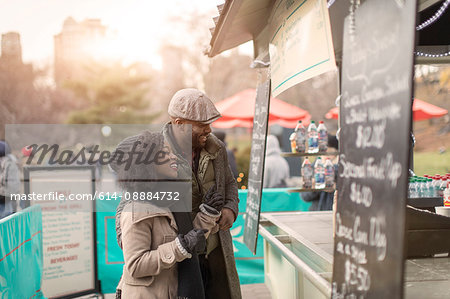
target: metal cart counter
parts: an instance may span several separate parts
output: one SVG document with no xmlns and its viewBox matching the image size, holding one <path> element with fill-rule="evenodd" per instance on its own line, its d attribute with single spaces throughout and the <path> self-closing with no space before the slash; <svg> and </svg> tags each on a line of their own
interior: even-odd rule
<svg viewBox="0 0 450 299">
<path fill-rule="evenodd" d="M 290 212 L 262 213 L 259 231 L 264 239 L 264 249 L 265 283 L 270 290 L 273 298 L 297 298 L 301 299 L 322 298 L 330 298 L 333 260 L 332 211 L 322 212 Z M 405 287 L 405 298 L 431 298 L 450 298 L 450 256 L 441 257 L 414 259 L 408 259 L 406 263 L 404 289 Z"/>
</svg>

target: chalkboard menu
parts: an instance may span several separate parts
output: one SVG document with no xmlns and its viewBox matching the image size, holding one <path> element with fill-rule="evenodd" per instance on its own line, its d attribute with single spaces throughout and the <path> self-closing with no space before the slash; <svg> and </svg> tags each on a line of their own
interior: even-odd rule
<svg viewBox="0 0 450 299">
<path fill-rule="evenodd" d="M 258 86 L 255 104 L 255 110 L 252 134 L 252 143 L 250 159 L 247 200 L 246 214 L 244 232 L 244 242 L 249 249 L 256 255 L 257 238 L 258 233 L 260 210 L 262 191 L 263 177 L 267 134 L 268 126 L 269 107 L 270 97 L 270 80 L 268 80 Z"/>
<path fill-rule="evenodd" d="M 340 152 L 337 208 L 335 222 L 335 238 L 332 289 L 332 298 L 403 298 L 405 218 L 409 153 L 409 134 L 411 127 L 411 119 L 413 80 L 413 60 L 415 25 L 416 1 L 394 0 L 367 0 L 354 12 L 345 19 L 342 76 L 342 95 L 340 107 Z"/>
</svg>

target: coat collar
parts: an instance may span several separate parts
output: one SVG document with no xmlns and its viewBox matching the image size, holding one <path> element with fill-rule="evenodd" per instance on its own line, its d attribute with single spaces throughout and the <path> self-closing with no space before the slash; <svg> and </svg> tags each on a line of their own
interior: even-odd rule
<svg viewBox="0 0 450 299">
<path fill-rule="evenodd" d="M 178 230 L 174 217 L 170 210 L 167 208 L 159 207 L 147 202 L 132 201 L 128 206 L 129 207 L 128 211 L 134 214 L 132 218 L 134 224 L 144 220 L 153 218 L 158 217 L 168 217 L 170 221 L 170 225 L 175 229 Z M 125 208 L 124 211 L 125 213 Z"/>
<path fill-rule="evenodd" d="M 213 156 L 217 156 L 218 153 L 221 147 L 221 142 L 215 135 L 211 134 L 208 135 L 210 136 L 208 136 L 204 150 Z"/>
</svg>

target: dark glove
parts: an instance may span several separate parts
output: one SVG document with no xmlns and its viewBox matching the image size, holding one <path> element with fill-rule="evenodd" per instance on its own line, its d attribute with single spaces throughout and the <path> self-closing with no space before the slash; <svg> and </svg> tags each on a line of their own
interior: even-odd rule
<svg viewBox="0 0 450 299">
<path fill-rule="evenodd" d="M 209 231 L 205 229 L 200 229 L 194 228 L 186 234 L 184 235 L 180 234 L 178 236 L 180 243 L 183 247 L 187 251 L 192 254 L 196 253 L 197 254 L 204 252 L 206 247 L 206 239 L 204 234 Z"/>
<path fill-rule="evenodd" d="M 218 215 L 222 209 L 225 203 L 225 201 L 221 193 L 217 192 L 217 190 L 216 185 L 213 185 L 208 191 L 204 198 L 203 205 L 203 206 L 207 212 L 213 214 Z"/>
</svg>

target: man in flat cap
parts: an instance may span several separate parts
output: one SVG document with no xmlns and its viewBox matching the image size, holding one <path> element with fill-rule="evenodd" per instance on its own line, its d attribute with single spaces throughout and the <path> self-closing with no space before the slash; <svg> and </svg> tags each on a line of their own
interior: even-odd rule
<svg viewBox="0 0 450 299">
<path fill-rule="evenodd" d="M 222 196 L 224 200 L 224 205 L 221 210 L 221 217 L 218 223 L 219 230 L 208 237 L 205 252 L 199 255 L 199 262 L 202 273 L 206 298 L 218 299 L 223 298 L 241 298 L 240 287 L 234 257 L 232 238 L 229 230 L 238 216 L 238 198 L 237 185 L 229 166 L 225 145 L 215 136 L 211 132 L 210 124 L 222 116 L 218 111 L 210 99 L 203 93 L 196 89 L 189 88 L 180 90 L 172 97 L 168 109 L 170 121 L 163 129 L 163 134 L 180 161 L 185 161 L 184 166 L 179 171 L 190 172 L 192 177 L 192 220 L 199 211 L 200 205 L 205 198 L 213 192 L 215 196 Z M 186 135 L 183 131 L 183 125 L 189 125 L 192 129 L 192 157 L 186 157 L 183 147 L 186 143 Z"/>
</svg>

